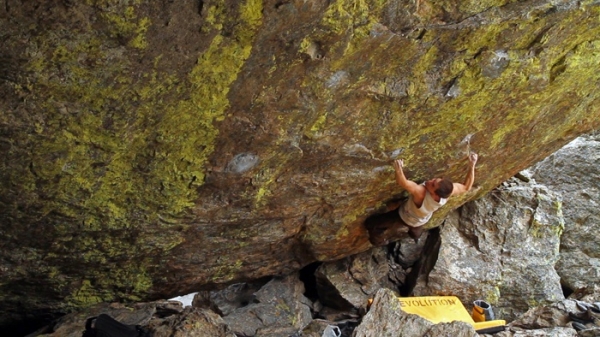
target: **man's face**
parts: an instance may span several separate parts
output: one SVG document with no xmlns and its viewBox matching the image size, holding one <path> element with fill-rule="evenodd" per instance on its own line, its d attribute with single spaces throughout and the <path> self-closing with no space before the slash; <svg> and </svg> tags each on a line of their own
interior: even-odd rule
<svg viewBox="0 0 600 337">
<path fill-rule="evenodd" d="M 436 195 L 435 191 L 438 189 L 440 181 L 443 180 L 440 178 L 433 178 L 435 179 L 431 179 L 425 182 L 425 187 L 430 194 L 432 195 Z"/>
</svg>

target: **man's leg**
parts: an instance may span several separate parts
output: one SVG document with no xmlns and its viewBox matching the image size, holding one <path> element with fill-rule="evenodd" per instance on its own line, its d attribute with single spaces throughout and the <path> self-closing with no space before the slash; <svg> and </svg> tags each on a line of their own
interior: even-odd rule
<svg viewBox="0 0 600 337">
<path fill-rule="evenodd" d="M 394 233 L 397 233 L 399 228 L 405 226 L 398 213 L 398 208 L 389 212 L 381 214 L 376 214 L 366 219 L 365 226 L 369 233 L 369 241 L 375 246 L 381 246 L 389 243 Z"/>
<path fill-rule="evenodd" d="M 409 225 L 409 232 L 408 230 L 409 236 L 416 242 L 414 243 L 418 242 L 419 239 L 423 233 L 425 231 L 424 226 L 416 227 L 410 227 Z"/>
</svg>

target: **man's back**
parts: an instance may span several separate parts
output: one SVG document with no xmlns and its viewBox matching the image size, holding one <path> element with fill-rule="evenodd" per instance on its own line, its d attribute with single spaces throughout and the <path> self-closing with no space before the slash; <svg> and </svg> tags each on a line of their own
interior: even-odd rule
<svg viewBox="0 0 600 337">
<path fill-rule="evenodd" d="M 427 190 L 425 196 L 420 207 L 417 206 L 413 200 L 412 194 L 407 201 L 399 208 L 399 213 L 401 218 L 408 226 L 415 227 L 422 226 L 428 222 L 434 212 L 441 207 L 447 202 L 447 198 L 440 198 L 439 202 L 435 200 Z"/>
</svg>

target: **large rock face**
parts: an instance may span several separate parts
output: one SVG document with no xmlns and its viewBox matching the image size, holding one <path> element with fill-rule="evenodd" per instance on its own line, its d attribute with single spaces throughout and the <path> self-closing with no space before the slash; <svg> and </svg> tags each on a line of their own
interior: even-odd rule
<svg viewBox="0 0 600 337">
<path fill-rule="evenodd" d="M 559 258 L 560 237 L 565 227 L 560 198 L 544 186 L 531 183 L 519 183 L 515 179 L 494 190 L 483 198 L 470 202 L 451 214 L 447 219 L 440 234 L 440 246 L 434 268 L 418 282 L 414 290 L 416 295 L 451 294 L 459 297 L 468 309 L 472 308 L 472 302 L 482 298 L 492 304 L 497 317 L 510 321 L 534 306 L 552 303 L 564 299 L 559 278 L 554 266 Z"/>
<path fill-rule="evenodd" d="M 600 126 L 598 84 L 600 9 L 594 1 L 507 1 L 403 2 L 379 0 L 337 1 L 214 0 L 206 1 L 4 1 L 0 7 L 0 28 L 3 46 L 0 56 L 0 247 L 0 316 L 36 309 L 64 310 L 110 300 L 134 300 L 177 295 L 238 280 L 288 273 L 316 260 L 337 259 L 370 248 L 362 222 L 387 200 L 402 193 L 393 183 L 390 159 L 404 157 L 409 178 L 419 181 L 439 174 L 458 180 L 464 177 L 466 150 L 479 151 L 478 191 L 451 202 L 429 224 L 436 227 L 448 211 L 498 185 L 513 174 L 550 154 L 577 135 Z"/>
<path fill-rule="evenodd" d="M 400 302 L 397 298 L 395 293 L 387 289 L 382 289 L 378 291 L 371 308 L 355 331 L 353 336 L 360 337 L 399 336 L 413 337 L 438 336 L 473 337 L 478 336 L 472 326 L 467 323 L 459 321 L 454 321 L 450 323 L 442 323 L 434 324 L 427 320 L 417 315 L 405 313 L 401 308 Z"/>
<path fill-rule="evenodd" d="M 233 311 L 225 317 L 225 321 L 237 335 L 248 336 L 279 336 L 286 337 L 294 334 L 308 325 L 313 320 L 309 307 L 312 303 L 303 295 L 304 286 L 297 276 L 293 274 L 281 280 L 275 279 L 271 281 L 255 293 L 255 299 L 253 303 Z"/>
<path fill-rule="evenodd" d="M 534 179 L 546 185 L 557 193 L 561 194 L 564 201 L 565 230 L 561 240 L 560 253 L 560 259 L 557 264 L 557 271 L 560 276 L 564 287 L 573 291 L 577 291 L 597 285 L 600 281 L 600 252 L 598 248 L 600 239 L 596 234 L 600 229 L 599 197 L 600 193 L 600 171 L 597 166 L 600 161 L 600 135 L 596 134 L 578 138 L 533 167 L 531 172 Z"/>
</svg>

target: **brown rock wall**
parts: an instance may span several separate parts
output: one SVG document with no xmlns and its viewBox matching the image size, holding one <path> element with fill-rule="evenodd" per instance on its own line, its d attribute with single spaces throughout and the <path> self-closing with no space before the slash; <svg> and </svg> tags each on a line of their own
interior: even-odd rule
<svg viewBox="0 0 600 337">
<path fill-rule="evenodd" d="M 0 239 L 0 305 L 8 314 L 43 308 L 66 310 L 105 301 L 159 298 L 272 274 L 286 274 L 316 260 L 335 260 L 370 248 L 362 222 L 401 192 L 393 183 L 391 159 L 405 158 L 409 177 L 417 181 L 441 174 L 456 180 L 464 178 L 467 149 L 480 153 L 475 192 L 446 206 L 429 224 L 435 227 L 451 209 L 480 195 L 549 154 L 578 135 L 598 127 L 598 119 L 599 7 L 590 1 L 500 1 L 418 2 L 405 4 L 389 1 L 227 1 L 0 1 L 0 98 L 0 210 L 2 235 Z"/>
</svg>

